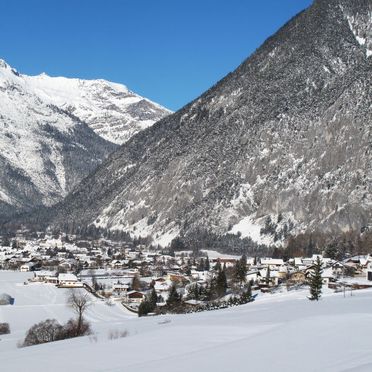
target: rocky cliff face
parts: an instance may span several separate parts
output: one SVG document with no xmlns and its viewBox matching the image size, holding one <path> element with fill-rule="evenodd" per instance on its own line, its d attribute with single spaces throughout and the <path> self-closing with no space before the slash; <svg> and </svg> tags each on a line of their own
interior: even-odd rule
<svg viewBox="0 0 372 372">
<path fill-rule="evenodd" d="M 372 4 L 370 0 L 316 0 L 312 6 L 292 19 L 238 68 L 200 97 L 182 109 L 135 136 L 116 152 L 60 204 L 52 220 L 52 224 L 61 224 L 66 220 L 112 228 L 121 228 L 136 235 L 152 235 L 156 241 L 166 245 L 174 236 L 201 228 L 222 234 L 240 231 L 243 236 L 251 236 L 256 240 L 272 240 L 273 235 L 260 235 L 260 230 L 268 216 L 279 223 L 273 228 L 282 238 L 290 229 L 292 234 L 302 231 L 338 232 L 361 229 L 371 224 L 372 210 L 372 106 Z"/>
</svg>

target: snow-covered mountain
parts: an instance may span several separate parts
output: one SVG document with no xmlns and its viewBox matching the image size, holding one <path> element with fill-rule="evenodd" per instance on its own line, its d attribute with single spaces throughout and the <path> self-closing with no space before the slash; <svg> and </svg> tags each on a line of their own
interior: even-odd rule
<svg viewBox="0 0 372 372">
<path fill-rule="evenodd" d="M 289 232 L 314 231 L 336 234 L 368 228 L 372 220 L 372 166 L 371 150 L 372 128 L 372 2 L 368 0 L 316 0 L 312 6 L 292 19 L 233 72 L 193 102 L 134 137 L 114 154 L 59 205 L 50 221 L 58 226 L 67 221 L 123 229 L 135 235 L 151 235 L 155 241 L 165 244 L 179 234 L 192 234 L 201 229 L 220 234 L 231 232 L 262 239 L 260 232 L 262 226 L 270 239 L 281 238 Z M 265 223 L 269 216 L 274 223 Z"/>
<path fill-rule="evenodd" d="M 102 80 L 84 80 L 59 77 L 50 77 L 44 74 L 37 76 L 22 75 L 4 61 L 0 59 L 0 216 L 6 216 L 17 212 L 31 209 L 36 206 L 53 204 L 59 201 L 99 164 L 120 144 L 126 141 L 137 132 L 147 127 L 163 116 L 167 115 L 169 111 L 129 91 L 125 86 Z"/>
<path fill-rule="evenodd" d="M 35 92 L 35 88 L 30 79 L 20 74 L 4 62 L 0 60 L 0 216 L 9 215 L 19 211 L 27 210 L 40 205 L 50 205 L 60 200 L 85 176 L 94 169 L 115 149 L 115 145 L 103 139 L 78 118 L 47 101 L 42 100 Z"/>
<path fill-rule="evenodd" d="M 72 114 L 87 124 L 98 134 L 105 139 L 117 144 L 121 144 L 125 142 L 138 132 L 150 126 L 157 121 L 170 114 L 169 110 L 157 104 L 130 91 L 126 86 L 104 80 L 85 80 L 60 77 L 51 77 L 43 73 L 37 76 L 22 76 L 33 91 L 42 101 L 52 104 Z"/>
</svg>

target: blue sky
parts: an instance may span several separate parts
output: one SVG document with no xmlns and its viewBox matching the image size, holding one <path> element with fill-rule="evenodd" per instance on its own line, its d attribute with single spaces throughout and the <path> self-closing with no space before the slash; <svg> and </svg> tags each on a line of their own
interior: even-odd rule
<svg viewBox="0 0 372 372">
<path fill-rule="evenodd" d="M 101 78 L 125 84 L 132 90 L 173 110 L 178 109 L 199 95 L 235 68 L 272 34 L 294 15 L 311 4 L 310 0 L 104 0 L 9 0 L 0 2 L 0 57 L 24 74 L 33 74 L 44 72 L 52 76 L 61 76 L 87 78 Z"/>
</svg>

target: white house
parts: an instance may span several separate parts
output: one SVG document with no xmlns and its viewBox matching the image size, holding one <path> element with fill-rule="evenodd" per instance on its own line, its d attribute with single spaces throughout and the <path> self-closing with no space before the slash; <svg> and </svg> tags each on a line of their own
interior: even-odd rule
<svg viewBox="0 0 372 372">
<path fill-rule="evenodd" d="M 20 271 L 23 272 L 28 272 L 32 270 L 35 265 L 33 262 L 28 262 L 26 263 L 22 265 L 21 264 Z"/>
<path fill-rule="evenodd" d="M 117 284 L 113 284 L 112 291 L 114 293 L 119 295 L 123 295 L 126 296 L 128 291 L 129 285 L 126 284 L 116 283 Z"/>
<path fill-rule="evenodd" d="M 261 258 L 261 260 L 260 261 L 262 266 L 270 266 L 270 268 L 279 267 L 283 265 L 284 263 L 283 259 L 265 258 Z"/>
<path fill-rule="evenodd" d="M 127 302 L 131 303 L 135 303 L 137 304 L 141 303 L 144 299 L 145 297 L 144 293 L 138 291 L 132 290 L 134 291 L 127 292 L 127 297 L 126 295 Z"/>
<path fill-rule="evenodd" d="M 42 282 L 52 283 L 56 284 L 58 283 L 58 279 L 56 274 L 55 272 L 43 270 L 44 271 L 34 271 L 34 276 L 33 281 Z"/>
<path fill-rule="evenodd" d="M 58 282 L 60 287 L 83 287 L 83 283 L 78 281 L 78 279 L 76 276 L 76 275 L 68 273 L 69 274 L 61 273 L 58 276 Z"/>
</svg>

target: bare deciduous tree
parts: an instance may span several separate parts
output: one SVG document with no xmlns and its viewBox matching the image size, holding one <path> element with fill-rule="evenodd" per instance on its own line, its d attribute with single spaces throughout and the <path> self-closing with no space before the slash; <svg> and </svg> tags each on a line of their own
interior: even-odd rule
<svg viewBox="0 0 372 372">
<path fill-rule="evenodd" d="M 89 295 L 84 291 L 80 289 L 71 289 L 69 293 L 67 298 L 67 302 L 68 306 L 70 306 L 76 314 L 77 316 L 77 336 L 81 334 L 82 330 L 83 320 L 83 316 L 84 314 L 91 304 L 89 297 Z"/>
</svg>

